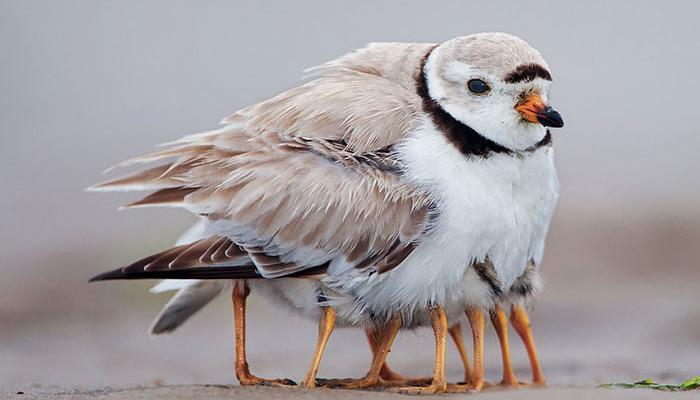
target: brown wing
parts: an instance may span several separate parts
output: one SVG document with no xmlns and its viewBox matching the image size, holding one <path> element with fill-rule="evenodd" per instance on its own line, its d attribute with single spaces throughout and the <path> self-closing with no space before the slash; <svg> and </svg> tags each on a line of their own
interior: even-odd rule
<svg viewBox="0 0 700 400">
<path fill-rule="evenodd" d="M 256 279 L 262 277 L 248 253 L 235 244 L 228 237 L 214 236 L 188 244 L 178 246 L 142 259 L 128 266 L 97 275 L 89 281 L 136 279 Z M 313 268 L 309 268 L 290 276 L 303 277 L 325 272 L 328 265 L 320 265 Z"/>
<path fill-rule="evenodd" d="M 217 232 L 244 250 L 264 277 L 287 276 L 325 263 L 339 256 L 356 265 L 375 265 L 382 271 L 395 267 L 405 258 L 427 228 L 431 198 L 401 178 L 401 162 L 394 157 L 392 146 L 412 129 L 420 105 L 413 92 L 372 70 L 363 71 L 342 69 L 329 74 L 258 105 L 247 108 L 227 119 L 231 125 L 216 131 L 191 136 L 174 143 L 174 147 L 136 159 L 130 162 L 147 162 L 175 158 L 171 162 L 134 175 L 97 186 L 96 190 L 122 190 L 143 189 L 156 191 L 129 206 L 164 205 L 181 206 L 208 219 Z"/>
</svg>

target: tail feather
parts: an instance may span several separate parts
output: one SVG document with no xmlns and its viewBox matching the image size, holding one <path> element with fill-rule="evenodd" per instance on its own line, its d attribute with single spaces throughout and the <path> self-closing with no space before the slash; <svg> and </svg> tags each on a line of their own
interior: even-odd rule
<svg viewBox="0 0 700 400">
<path fill-rule="evenodd" d="M 112 280 L 164 279 L 199 279 L 203 280 L 220 279 L 260 279 L 262 277 L 253 264 L 243 266 L 223 267 L 206 267 L 171 270 L 143 271 L 129 271 L 122 268 L 103 273 L 91 278 L 89 282 Z"/>
<path fill-rule="evenodd" d="M 222 281 L 200 281 L 194 282 L 178 291 L 176 295 L 171 298 L 155 319 L 150 329 L 150 335 L 156 335 L 166 334 L 172 332 L 180 326 L 193 315 L 200 310 L 224 290 L 226 283 Z"/>
<path fill-rule="evenodd" d="M 90 191 L 139 191 L 156 190 L 165 188 L 181 186 L 182 182 L 177 175 L 183 171 L 188 165 L 184 165 L 179 167 L 173 167 L 173 164 L 164 164 L 129 175 L 98 184 L 87 189 Z"/>
<path fill-rule="evenodd" d="M 196 283 L 201 281 L 197 280 L 162 280 L 148 291 L 154 294 L 158 294 L 170 291 L 178 291 Z"/>
<path fill-rule="evenodd" d="M 176 290 L 177 292 L 162 309 L 154 320 L 150 329 L 150 335 L 160 335 L 172 332 L 180 326 L 212 300 L 226 288 L 228 281 L 206 280 L 186 280 L 163 280 L 151 289 L 151 293 L 159 293 Z M 202 219 L 184 232 L 176 242 L 176 246 L 187 245 L 210 236 L 206 222 Z"/>
<path fill-rule="evenodd" d="M 128 266 L 101 274 L 92 278 L 90 281 L 96 281 L 126 279 L 253 279 L 262 277 L 246 253 L 228 238 L 220 236 L 212 236 L 207 238 L 187 244 L 177 246 L 142 259 Z M 222 247 L 224 251 L 210 251 L 220 249 Z"/>
<path fill-rule="evenodd" d="M 177 207 L 182 206 L 186 196 L 198 190 L 198 188 L 180 187 L 172 187 L 158 190 L 139 200 L 130 203 L 120 208 L 123 209 L 154 206 L 164 206 Z"/>
<path fill-rule="evenodd" d="M 264 277 L 251 259 L 247 251 L 242 249 L 228 238 L 221 236 L 212 236 L 189 244 L 181 245 L 147 257 L 125 267 L 103 273 L 94 277 L 89 281 L 148 279 L 258 279 Z M 306 277 L 325 272 L 328 267 L 329 262 L 310 268 L 306 268 L 284 276 L 290 277 Z"/>
</svg>

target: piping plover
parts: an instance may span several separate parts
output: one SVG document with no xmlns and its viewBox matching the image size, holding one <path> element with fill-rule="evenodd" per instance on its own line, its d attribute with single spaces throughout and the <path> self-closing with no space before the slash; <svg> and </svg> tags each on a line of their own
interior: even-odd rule
<svg viewBox="0 0 700 400">
<path fill-rule="evenodd" d="M 305 383 L 313 380 L 336 315 L 360 325 L 381 327 L 380 345 L 371 370 L 378 370 L 399 327 L 432 324 L 437 339 L 434 380 L 429 387 L 405 388 L 410 393 L 431 393 L 445 391 L 444 356 L 447 316 L 467 310 L 475 338 L 483 336 L 483 309 L 491 310 L 522 274 L 529 259 L 539 266 L 558 191 L 549 127 L 563 127 L 562 117 L 547 104 L 551 74 L 542 56 L 521 39 L 502 33 L 483 33 L 452 39 L 441 44 L 379 43 L 351 53 L 316 69 L 316 78 L 299 87 L 242 110 L 225 119 L 226 128 L 182 138 L 171 147 L 126 163 L 175 160 L 138 174 L 96 186 L 96 190 L 155 190 L 152 194 L 128 206 L 166 205 L 183 207 L 209 221 L 216 234 L 191 246 L 179 247 L 121 269 L 98 276 L 97 280 L 139 278 L 243 279 L 293 277 L 319 280 L 329 298 L 322 314 L 317 352 Z M 472 383 L 477 390 L 482 386 L 481 348 L 477 345 Z"/>
</svg>

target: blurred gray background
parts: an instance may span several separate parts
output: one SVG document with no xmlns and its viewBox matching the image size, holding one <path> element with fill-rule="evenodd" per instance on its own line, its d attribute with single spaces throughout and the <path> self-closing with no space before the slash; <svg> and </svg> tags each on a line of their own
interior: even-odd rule
<svg viewBox="0 0 700 400">
<path fill-rule="evenodd" d="M 168 296 L 147 294 L 148 282 L 87 284 L 88 278 L 169 246 L 193 219 L 181 210 L 115 210 L 132 196 L 85 193 L 82 189 L 103 179 L 104 168 L 186 134 L 212 129 L 227 114 L 298 84 L 302 71 L 372 41 L 437 42 L 478 31 L 505 31 L 523 37 L 544 54 L 554 74 L 553 103 L 566 119 L 566 127 L 554 133 L 562 193 L 545 256 L 546 290 L 532 317 L 546 375 L 553 384 L 583 384 L 650 377 L 674 381 L 700 373 L 700 309 L 698 302 L 700 254 L 700 208 L 698 103 L 700 50 L 699 5 L 693 1 L 579 2 L 352 1 L 239 2 L 231 1 L 0 1 L 0 174 L 3 189 L 0 198 L 0 388 L 117 385 L 160 383 L 227 383 L 233 381 L 231 311 L 224 297 L 168 339 L 149 339 L 145 330 Z M 252 296 L 250 316 L 250 362 L 254 373 L 302 378 L 315 341 L 315 324 L 274 309 L 263 299 Z M 319 375 L 361 375 L 370 360 L 361 332 L 339 329 L 332 339 Z M 401 334 L 389 359 L 397 370 L 417 375 L 430 373 L 433 342 L 429 331 Z M 487 371 L 493 380 L 500 374 L 500 357 L 492 334 L 487 341 Z M 522 379 L 528 378 L 527 362 L 519 343 L 513 338 L 515 364 Z M 456 356 L 449 354 L 448 375 L 452 380 L 462 377 Z"/>
</svg>

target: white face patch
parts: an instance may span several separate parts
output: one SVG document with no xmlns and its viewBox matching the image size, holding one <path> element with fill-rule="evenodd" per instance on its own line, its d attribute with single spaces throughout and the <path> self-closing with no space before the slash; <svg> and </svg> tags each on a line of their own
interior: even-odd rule
<svg viewBox="0 0 700 400">
<path fill-rule="evenodd" d="M 480 134 L 498 144 L 512 150 L 524 150 L 540 142 L 546 136 L 546 128 L 540 124 L 525 121 L 515 108 L 522 99 L 523 94 L 538 93 L 545 103 L 548 99 L 549 81 L 539 78 L 529 82 L 505 83 L 502 78 L 480 70 L 463 62 L 455 61 L 448 63 L 440 70 L 434 67 L 440 48 L 436 48 L 427 60 L 425 67 L 426 79 L 430 96 L 447 112 L 454 118 L 475 130 Z M 466 83 L 472 79 L 480 79 L 489 84 L 491 91 L 481 95 L 470 92 Z"/>
</svg>

